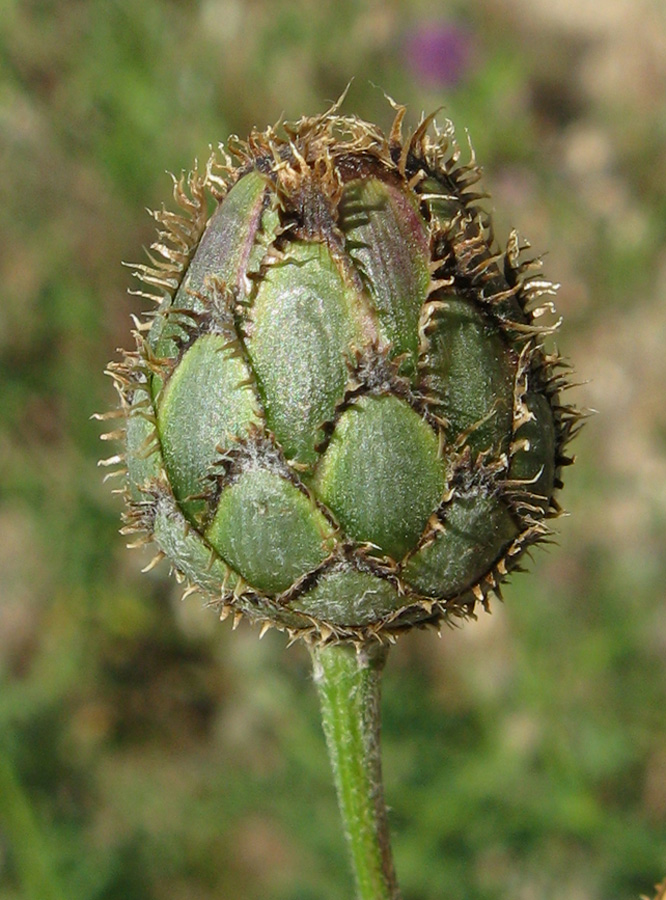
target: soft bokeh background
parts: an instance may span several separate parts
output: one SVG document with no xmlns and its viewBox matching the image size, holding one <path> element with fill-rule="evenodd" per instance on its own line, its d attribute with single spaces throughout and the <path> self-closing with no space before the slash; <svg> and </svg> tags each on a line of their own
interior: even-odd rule
<svg viewBox="0 0 666 900">
<path fill-rule="evenodd" d="M 480 0 L 474 3 L 403 0 L 250 0 L 0 0 L 0 900 L 236 900 L 343 900 L 353 893 L 305 650 L 242 626 L 233 634 L 193 597 L 183 603 L 165 568 L 140 575 L 145 559 L 117 534 L 120 505 L 96 467 L 99 427 L 89 416 L 115 403 L 103 366 L 128 339 L 131 278 L 119 260 L 140 260 L 154 229 L 145 209 L 169 200 L 169 171 L 179 172 L 231 133 L 322 110 L 355 77 L 345 108 L 389 127 L 393 115 L 382 91 L 409 105 L 412 123 L 436 106 L 470 134 L 487 175 L 500 241 L 514 224 L 545 257 L 545 273 L 562 283 L 558 306 L 566 321 L 557 342 L 583 382 L 570 399 L 599 411 L 575 443 L 579 462 L 568 474 L 558 546 L 536 552 L 531 576 L 517 576 L 491 614 L 458 630 L 407 636 L 392 653 L 385 681 L 385 773 L 397 864 L 406 900 L 629 900 L 650 893 L 666 872 L 666 12 L 662 0 Z"/>
</svg>

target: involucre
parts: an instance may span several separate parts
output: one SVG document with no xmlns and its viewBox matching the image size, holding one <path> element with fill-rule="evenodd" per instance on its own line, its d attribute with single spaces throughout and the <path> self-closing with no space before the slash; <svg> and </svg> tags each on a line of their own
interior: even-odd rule
<svg viewBox="0 0 666 900">
<path fill-rule="evenodd" d="M 540 314 L 552 311 L 553 285 L 538 274 L 538 262 L 523 260 L 516 232 L 503 250 L 496 245 L 478 186 L 480 172 L 474 158 L 463 164 L 450 123 L 440 132 L 430 116 L 405 140 L 401 106 L 388 137 L 368 122 L 340 115 L 337 104 L 325 114 L 231 141 L 227 150 L 173 185 L 180 212 L 154 211 L 160 232 L 149 264 L 133 266 L 156 309 L 135 325 L 136 347 L 109 368 L 119 391 L 122 428 L 106 436 L 123 441 L 123 453 L 104 462 L 124 463 L 127 505 L 125 531 L 154 542 L 179 577 L 221 609 L 316 641 L 392 639 L 403 630 L 475 613 L 529 548 L 549 534 L 548 520 L 560 511 L 555 496 L 578 413 L 558 400 L 567 375 L 558 356 L 544 350 Z"/>
</svg>

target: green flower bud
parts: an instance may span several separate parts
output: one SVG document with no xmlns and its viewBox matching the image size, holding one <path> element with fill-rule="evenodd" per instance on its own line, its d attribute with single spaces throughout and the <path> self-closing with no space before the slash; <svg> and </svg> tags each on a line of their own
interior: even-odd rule
<svg viewBox="0 0 666 900">
<path fill-rule="evenodd" d="M 179 575 L 220 609 L 318 641 L 389 639 L 408 628 L 474 614 L 530 546 L 548 536 L 568 440 L 579 415 L 558 400 L 565 383 L 560 359 L 544 350 L 544 336 L 554 330 L 537 323 L 555 287 L 535 274 L 539 263 L 523 261 L 515 232 L 503 251 L 494 244 L 489 216 L 480 208 L 476 160 L 463 165 L 449 125 L 440 133 L 431 116 L 404 140 L 401 106 L 389 136 L 355 117 L 340 117 L 337 103 L 327 114 L 251 135 L 247 141 L 231 140 L 230 152 L 174 183 L 179 212 L 153 212 L 160 229 L 150 264 L 134 267 L 156 309 L 135 330 L 136 347 L 109 368 L 119 391 L 124 428 L 107 436 L 121 438 L 126 473 L 126 530 L 154 542 Z"/>
</svg>

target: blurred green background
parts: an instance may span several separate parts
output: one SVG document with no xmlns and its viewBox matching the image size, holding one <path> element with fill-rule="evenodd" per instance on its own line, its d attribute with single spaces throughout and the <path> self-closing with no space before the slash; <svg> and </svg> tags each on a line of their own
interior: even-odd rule
<svg viewBox="0 0 666 900">
<path fill-rule="evenodd" d="M 660 0 L 484 0 L 478 2 L 162 0 L 0 0 L 0 900 L 96 900 L 344 900 L 353 892 L 305 649 L 242 625 L 234 634 L 194 597 L 184 603 L 165 566 L 141 576 L 147 557 L 127 551 L 117 531 L 121 502 L 102 481 L 95 459 L 109 454 L 90 415 L 116 403 L 104 366 L 129 339 L 129 314 L 141 309 L 121 260 L 139 261 L 154 232 L 145 210 L 169 201 L 170 179 L 231 133 L 322 110 L 355 77 L 345 108 L 389 128 L 393 115 L 382 91 L 409 105 L 412 127 L 421 113 L 442 106 L 463 139 L 468 128 L 487 177 L 500 242 L 514 224 L 545 259 L 545 273 L 562 283 L 557 306 L 566 319 L 557 342 L 582 382 L 569 399 L 599 411 L 577 440 L 578 465 L 569 471 L 558 544 L 535 552 L 532 575 L 516 577 L 491 615 L 456 630 L 407 636 L 393 649 L 384 683 L 384 774 L 404 899 L 635 900 L 666 874 L 666 8 Z"/>
</svg>

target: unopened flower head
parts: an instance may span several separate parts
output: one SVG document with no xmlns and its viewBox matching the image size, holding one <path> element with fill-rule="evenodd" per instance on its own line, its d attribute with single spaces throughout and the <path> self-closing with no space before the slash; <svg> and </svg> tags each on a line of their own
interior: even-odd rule
<svg viewBox="0 0 666 900">
<path fill-rule="evenodd" d="M 154 211 L 159 231 L 149 263 L 133 267 L 155 309 L 135 325 L 135 347 L 109 368 L 120 394 L 119 454 L 126 481 L 126 527 L 168 559 L 176 574 L 220 609 L 315 641 L 391 639 L 406 629 L 475 614 L 531 545 L 545 538 L 559 509 L 555 496 L 578 413 L 559 401 L 567 375 L 558 356 L 543 347 L 554 286 L 540 275 L 538 263 L 525 259 L 516 233 L 499 248 L 482 201 L 475 155 L 463 162 L 450 122 L 440 131 L 430 116 L 405 138 L 401 106 L 389 134 L 355 117 L 340 115 L 338 103 L 328 113 L 236 139 L 211 157 L 204 169 L 174 182 L 178 211 Z"/>
</svg>

